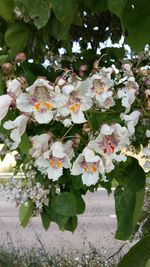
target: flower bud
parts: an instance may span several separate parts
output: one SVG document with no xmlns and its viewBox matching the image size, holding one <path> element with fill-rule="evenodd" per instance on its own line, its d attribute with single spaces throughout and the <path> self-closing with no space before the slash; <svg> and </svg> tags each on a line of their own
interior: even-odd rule
<svg viewBox="0 0 150 267">
<path fill-rule="evenodd" d="M 82 65 L 79 70 L 79 74 L 81 77 L 85 74 L 84 73 L 87 69 L 87 65 Z"/>
<path fill-rule="evenodd" d="M 83 132 L 87 133 L 90 132 L 91 128 L 90 130 L 90 125 L 88 123 L 84 123 L 83 128 Z"/>
<path fill-rule="evenodd" d="M 12 64 L 10 63 L 4 63 L 2 66 L 2 70 L 4 74 L 9 74 L 11 72 L 12 68 Z"/>
<path fill-rule="evenodd" d="M 145 83 L 145 84 L 149 89 L 150 87 L 150 80 L 146 80 Z"/>
<path fill-rule="evenodd" d="M 21 52 L 17 54 L 15 60 L 17 62 L 22 63 L 26 60 L 26 56 L 24 52 Z"/>
</svg>

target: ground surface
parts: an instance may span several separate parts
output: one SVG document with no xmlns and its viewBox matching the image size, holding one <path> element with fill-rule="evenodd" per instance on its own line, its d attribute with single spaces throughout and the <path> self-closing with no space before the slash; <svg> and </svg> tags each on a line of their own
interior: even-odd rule
<svg viewBox="0 0 150 267">
<path fill-rule="evenodd" d="M 106 191 L 101 190 L 96 193 L 89 193 L 85 198 L 86 204 L 87 206 L 85 214 L 79 216 L 79 224 L 77 229 L 74 234 L 67 232 L 60 232 L 56 224 L 52 223 L 47 233 L 42 227 L 40 217 L 32 219 L 28 227 L 24 229 L 19 225 L 18 212 L 13 203 L 7 202 L 5 198 L 4 192 L 0 196 L 0 242 L 7 242 L 9 236 L 17 246 L 24 245 L 28 247 L 33 246 L 38 246 L 40 245 L 36 235 L 37 234 L 45 248 L 52 252 L 63 249 L 65 253 L 74 250 L 80 250 L 87 251 L 90 246 L 92 246 L 109 256 L 116 252 L 124 243 L 120 241 L 115 240 L 114 237 L 116 226 L 116 218 L 115 216 L 113 194 L 108 197 Z M 130 245 L 128 242 L 122 250 L 128 250 Z"/>
</svg>

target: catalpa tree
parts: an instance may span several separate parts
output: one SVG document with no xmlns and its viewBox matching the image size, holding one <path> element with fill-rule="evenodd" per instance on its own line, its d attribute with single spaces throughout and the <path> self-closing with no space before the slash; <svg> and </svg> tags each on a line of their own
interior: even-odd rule
<svg viewBox="0 0 150 267">
<path fill-rule="evenodd" d="M 19 215 L 22 227 L 27 225 L 31 217 L 40 214 L 44 228 L 48 229 L 51 222 L 56 222 L 61 230 L 68 230 L 73 232 L 77 226 L 77 215 L 85 212 L 85 205 L 83 197 L 88 191 L 95 192 L 99 186 L 106 188 L 109 194 L 115 180 L 117 184 L 114 195 L 117 219 L 116 239 L 127 240 L 133 231 L 140 215 L 144 197 L 146 176 L 149 171 L 150 162 L 149 158 L 150 118 L 150 72 L 149 59 L 150 51 L 148 45 L 149 41 L 150 19 L 149 15 L 150 7 L 146 0 L 117 1 L 111 0 L 92 1 L 58 0 L 6 0 L 0 2 L 0 103 L 0 135 L 1 141 L 4 145 L 1 154 L 2 158 L 9 151 L 17 151 L 15 174 L 21 171 L 24 175 L 21 180 L 12 179 L 5 189 L 11 199 L 15 200 L 19 207 Z M 146 159 L 144 170 L 139 164 L 137 159 L 128 155 L 127 151 L 138 152 L 142 149 Z M 105 47 L 108 41 L 112 44 L 122 42 L 120 47 Z M 74 44 L 78 45 L 80 49 L 74 52 Z M 126 50 L 127 43 L 132 50 Z"/>
</svg>

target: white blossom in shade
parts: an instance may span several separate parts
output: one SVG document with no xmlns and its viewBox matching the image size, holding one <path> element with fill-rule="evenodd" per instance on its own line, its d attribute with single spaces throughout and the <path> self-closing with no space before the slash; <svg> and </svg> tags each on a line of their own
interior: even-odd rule
<svg viewBox="0 0 150 267">
<path fill-rule="evenodd" d="M 141 115 L 140 111 L 136 110 L 134 111 L 130 114 L 129 115 L 123 114 L 121 114 L 121 119 L 124 120 L 127 125 L 127 127 L 129 131 L 129 135 L 133 135 L 135 132 L 135 127 L 137 124 L 139 120 L 140 115 Z"/>
<path fill-rule="evenodd" d="M 49 179 L 56 181 L 62 176 L 63 172 L 63 168 L 65 168 L 67 169 L 71 167 L 70 158 L 69 160 L 68 152 L 65 152 L 65 150 L 63 144 L 59 141 L 57 141 L 51 145 L 50 150 L 46 152 L 40 157 L 35 161 L 35 165 L 37 166 L 39 170 L 47 174 Z"/>
<path fill-rule="evenodd" d="M 83 183 L 84 184 L 88 186 L 96 184 L 99 179 L 99 174 L 104 174 L 104 168 L 103 163 L 100 157 L 101 156 L 95 155 L 95 154 L 93 150 L 87 147 L 83 150 L 83 151 L 77 158 L 73 164 L 71 171 L 71 174 L 74 175 L 81 175 Z"/>
<path fill-rule="evenodd" d="M 113 72 L 112 68 L 103 68 L 98 72 L 100 73 L 95 74 L 88 79 L 89 83 L 89 95 L 91 95 L 91 97 L 96 99 L 98 103 L 101 108 L 105 108 L 107 109 L 114 105 L 115 103 L 113 99 L 113 87 L 114 83 L 112 79 L 111 78 L 112 70 Z"/>
<path fill-rule="evenodd" d="M 123 127 L 119 124 L 114 124 L 110 126 L 107 124 L 103 124 L 100 130 L 100 133 L 96 139 L 89 142 L 89 147 L 93 149 L 97 153 L 101 155 L 104 162 L 104 168 L 106 165 L 106 167 L 105 171 L 108 172 L 114 168 L 113 161 L 118 161 L 116 162 L 125 161 L 127 157 L 119 153 L 121 151 L 122 147 L 129 145 L 130 141 L 129 143 L 128 131 L 126 127 Z"/>
<path fill-rule="evenodd" d="M 51 86 L 47 80 L 41 79 L 37 79 L 32 86 L 31 86 L 26 89 L 27 93 L 21 93 L 19 97 L 17 99 L 17 107 L 19 110 L 33 114 L 37 122 L 41 124 L 44 123 L 49 123 L 53 118 L 53 110 L 62 105 L 63 100 L 63 96 L 58 95 L 53 91 L 53 87 Z"/>
<path fill-rule="evenodd" d="M 20 82 L 16 79 L 12 79 L 14 80 L 8 80 L 7 83 L 7 94 L 3 95 L 0 96 L 0 123 L 2 119 L 7 115 L 9 108 L 13 102 L 20 94 L 21 92 L 21 82 Z"/>
<path fill-rule="evenodd" d="M 1 95 L 0 98 L 0 123 L 2 119 L 7 115 L 9 108 L 11 104 L 12 98 L 8 95 Z"/>
<path fill-rule="evenodd" d="M 91 97 L 87 95 L 88 89 L 88 81 L 86 80 L 84 81 L 77 81 L 75 84 L 75 82 L 72 84 L 68 84 L 62 87 L 62 91 L 63 93 L 66 97 L 66 101 L 65 105 L 60 108 L 58 108 L 58 114 L 64 117 L 67 117 L 71 115 L 71 119 L 73 123 L 78 123 L 76 124 L 84 123 L 86 120 L 83 112 L 91 108 L 92 104 L 92 102 Z"/>
<path fill-rule="evenodd" d="M 146 135 L 149 139 L 150 137 L 150 130 L 146 130 Z"/>
<path fill-rule="evenodd" d="M 16 149 L 21 141 L 21 137 L 24 133 L 26 129 L 27 124 L 29 117 L 28 117 L 24 115 L 21 115 L 19 116 L 13 121 L 10 120 L 5 122 L 3 126 L 5 129 L 10 130 L 11 130 L 10 137 L 14 142 L 12 146 L 12 149 Z"/>
<path fill-rule="evenodd" d="M 22 85 L 20 79 L 19 81 L 19 77 L 18 79 L 8 80 L 7 83 L 7 94 L 8 94 L 14 98 L 18 97 L 20 95 L 21 91 L 21 89 Z"/>
<path fill-rule="evenodd" d="M 31 138 L 30 139 L 32 144 L 32 148 L 29 150 L 29 154 L 33 157 L 35 158 L 39 158 L 43 153 L 49 150 L 49 143 L 51 138 L 50 134 L 45 133 L 43 134 L 34 136 Z"/>
<path fill-rule="evenodd" d="M 133 73 L 131 68 L 131 64 L 126 64 L 128 63 L 124 64 L 123 63 L 122 68 L 123 70 L 125 75 L 128 76 L 133 76 Z"/>
<path fill-rule="evenodd" d="M 119 90 L 118 91 L 117 95 L 120 100 L 121 98 L 122 106 L 126 108 L 125 114 L 126 112 L 127 114 L 130 110 L 131 106 L 134 102 L 136 98 L 137 93 L 138 95 L 139 88 L 138 84 L 135 81 L 134 77 L 130 77 L 125 83 L 125 87 Z"/>
</svg>

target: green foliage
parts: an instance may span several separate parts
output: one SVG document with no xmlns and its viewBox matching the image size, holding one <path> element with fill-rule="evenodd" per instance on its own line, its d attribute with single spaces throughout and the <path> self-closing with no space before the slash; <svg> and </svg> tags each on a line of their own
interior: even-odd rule
<svg viewBox="0 0 150 267">
<path fill-rule="evenodd" d="M 147 235 L 129 250 L 129 252 L 125 255 L 121 261 L 117 266 L 118 267 L 124 267 L 128 266 L 137 267 L 148 267 L 150 255 L 150 235 Z"/>
<path fill-rule="evenodd" d="M 21 141 L 19 145 L 20 151 L 24 154 L 28 155 L 29 149 L 31 148 L 31 144 L 28 137 L 27 133 L 26 132 L 22 135 L 21 140 Z"/>
<path fill-rule="evenodd" d="M 141 210 L 144 198 L 145 176 L 144 170 L 140 166 L 138 162 L 135 158 L 129 157 L 128 156 L 128 160 L 124 163 L 121 163 L 117 166 L 115 168 L 113 172 L 112 170 L 111 176 L 116 179 L 119 184 L 115 191 L 115 204 L 118 226 L 117 225 L 116 237 L 117 239 L 124 240 L 128 239 L 133 231 L 136 224 L 140 216 L 141 212 Z"/>
<path fill-rule="evenodd" d="M 15 2 L 24 13 L 29 15 L 34 21 L 34 25 L 35 25 L 37 29 L 39 29 L 45 26 L 47 23 L 50 17 L 50 8 L 48 4 L 48 1 L 38 0 L 31 1 L 29 0 L 16 0 Z"/>
<path fill-rule="evenodd" d="M 62 1 L 60 0 L 50 0 L 50 2 L 54 11 L 56 17 L 62 24 L 62 25 L 68 29 L 73 21 L 75 10 L 76 12 L 76 4 L 75 0 L 65 0 L 62 5 Z"/>
<path fill-rule="evenodd" d="M 16 23 L 10 24 L 7 31 L 6 30 L 5 38 L 6 44 L 11 50 L 11 52 L 13 55 L 17 53 L 18 52 L 22 51 L 26 46 L 29 38 L 29 29 L 24 23 L 18 22 Z"/>
<path fill-rule="evenodd" d="M 1 16 L 8 22 L 12 23 L 14 20 L 14 11 L 13 13 L 14 5 L 14 1 L 12 0 L 1 0 L 0 3 L 0 16 Z"/>
<path fill-rule="evenodd" d="M 75 216 L 77 211 L 76 203 L 76 199 L 74 194 L 73 193 L 65 192 L 55 197 L 55 198 L 52 205 L 54 210 L 56 214 L 64 216 L 69 216 L 67 217 L 74 216 Z"/>
<path fill-rule="evenodd" d="M 19 217 L 21 225 L 21 226 L 26 227 L 29 222 L 30 219 L 33 213 L 34 206 L 34 202 L 33 204 L 32 200 L 27 200 L 29 201 L 25 204 L 22 204 L 19 209 Z"/>
</svg>

